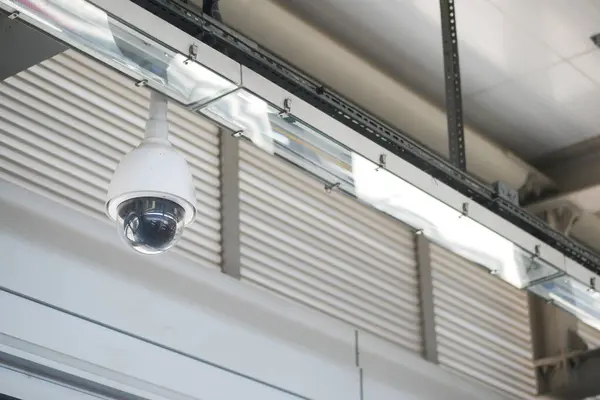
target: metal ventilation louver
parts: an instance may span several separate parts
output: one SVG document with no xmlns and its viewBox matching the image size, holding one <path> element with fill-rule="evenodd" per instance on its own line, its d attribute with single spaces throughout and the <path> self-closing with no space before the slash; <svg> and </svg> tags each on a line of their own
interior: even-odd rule
<svg viewBox="0 0 600 400">
<path fill-rule="evenodd" d="M 521 399 L 535 398 L 537 388 L 532 359 L 532 350 L 527 293 L 498 280 L 484 269 L 436 245 L 431 245 L 431 264 L 433 283 L 435 322 L 439 363 L 459 373 L 475 378 Z"/>
<path fill-rule="evenodd" d="M 0 177 L 105 221 L 104 204 L 107 187 L 118 160 L 141 141 L 148 112 L 149 93 L 147 89 L 135 87 L 131 80 L 79 53 L 69 50 L 0 83 Z M 199 214 L 196 222 L 188 228 L 176 250 L 202 265 L 217 268 L 220 262 L 219 149 L 218 129 L 202 118 L 175 104 L 169 104 L 170 141 L 186 157 L 193 175 L 197 193 Z"/>
<path fill-rule="evenodd" d="M 357 327 L 376 334 L 415 352 L 421 352 L 421 335 L 415 250 L 412 231 L 401 223 L 339 192 L 327 194 L 322 183 L 283 160 L 254 147 L 243 141 L 240 149 L 241 269 L 242 279 L 274 291 L 348 322 Z"/>
</svg>

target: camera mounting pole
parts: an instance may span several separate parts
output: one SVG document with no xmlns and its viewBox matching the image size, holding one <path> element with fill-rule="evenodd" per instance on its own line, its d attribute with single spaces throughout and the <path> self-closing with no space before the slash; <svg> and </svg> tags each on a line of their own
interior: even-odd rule
<svg viewBox="0 0 600 400">
<path fill-rule="evenodd" d="M 167 115 L 168 101 L 166 96 L 154 90 L 150 90 L 151 96 L 150 95 L 149 115 L 145 130 L 145 139 L 151 139 L 151 138 L 168 140 L 168 124 Z"/>
<path fill-rule="evenodd" d="M 446 101 L 445 100 L 447 118 L 449 149 L 449 154 L 450 162 L 462 171 L 466 171 L 466 153 L 465 149 L 463 115 L 462 105 L 461 82 L 459 62 L 458 40 L 456 26 L 456 8 L 454 0 L 440 0 L 441 21 L 444 61 L 444 70 Z"/>
</svg>

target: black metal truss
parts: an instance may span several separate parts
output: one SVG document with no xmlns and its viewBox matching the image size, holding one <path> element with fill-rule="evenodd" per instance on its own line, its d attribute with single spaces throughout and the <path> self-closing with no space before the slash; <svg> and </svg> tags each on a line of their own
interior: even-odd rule
<svg viewBox="0 0 600 400">
<path fill-rule="evenodd" d="M 595 273 L 600 273 L 600 256 L 579 243 L 551 228 L 541 219 L 531 214 L 516 204 L 499 196 L 492 187 L 461 170 L 399 130 L 394 128 L 353 104 L 262 48 L 252 41 L 228 27 L 203 14 L 182 0 L 130 0 L 250 69 L 256 72 L 386 149 L 456 190 L 576 261 Z"/>
</svg>

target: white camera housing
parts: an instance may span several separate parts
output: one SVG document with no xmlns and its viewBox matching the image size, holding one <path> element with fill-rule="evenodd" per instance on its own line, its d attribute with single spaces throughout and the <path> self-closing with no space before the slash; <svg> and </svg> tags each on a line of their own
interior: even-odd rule
<svg viewBox="0 0 600 400">
<path fill-rule="evenodd" d="M 153 92 L 151 97 L 150 118 L 146 127 L 146 138 L 132 151 L 124 156 L 115 171 L 107 193 L 106 213 L 115 222 L 126 243 L 138 252 L 146 254 L 156 254 L 166 251 L 176 243 L 181 235 L 183 228 L 193 222 L 196 216 L 196 199 L 192 176 L 185 158 L 173 148 L 167 138 L 168 127 L 166 119 L 166 99 L 161 95 Z"/>
</svg>

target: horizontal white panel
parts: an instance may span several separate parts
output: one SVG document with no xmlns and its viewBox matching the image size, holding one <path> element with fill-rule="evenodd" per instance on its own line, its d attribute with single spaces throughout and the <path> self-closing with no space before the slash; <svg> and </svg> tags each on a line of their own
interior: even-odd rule
<svg viewBox="0 0 600 400">
<path fill-rule="evenodd" d="M 106 191 L 114 170 L 121 157 L 139 143 L 142 138 L 148 112 L 148 89 L 136 88 L 128 78 L 74 51 L 66 51 L 0 83 L 0 140 L 4 145 L 0 148 L 0 177 L 105 221 L 104 206 Z M 169 107 L 170 141 L 185 157 L 190 166 L 196 189 L 198 213 L 197 221 L 187 229 L 176 250 L 200 265 L 218 268 L 220 263 L 219 141 L 217 127 L 175 104 L 171 103 Z"/>
<path fill-rule="evenodd" d="M 45 400 L 50 399 L 73 400 L 96 400 L 107 399 L 104 397 L 96 396 L 82 391 L 74 389 L 46 379 L 37 377 L 28 373 L 8 368 L 0 365 L 0 396 L 3 394 L 19 399 L 28 400 Z"/>
<path fill-rule="evenodd" d="M 358 352 L 359 364 L 363 371 L 363 400 L 397 400 L 402 399 L 419 400 L 426 399 L 437 400 L 441 399 L 450 400 L 496 400 L 507 399 L 504 395 L 474 380 L 460 377 L 421 358 L 370 334 L 360 332 L 358 338 Z"/>
<path fill-rule="evenodd" d="M 152 392 L 173 399 L 223 400 L 243 397 L 277 400 L 292 399 L 297 397 L 231 372 L 181 355 L 92 323 L 13 295 L 0 291 L 0 315 L 3 323 L 0 329 L 0 343 L 5 345 L 14 341 L 6 339 L 17 338 L 23 342 L 21 349 L 36 355 L 45 355 L 48 359 L 61 362 L 68 366 L 75 366 L 82 371 L 124 382 L 134 387 Z M 29 318 L 21 318 L 25 314 Z"/>
<path fill-rule="evenodd" d="M 537 390 L 535 373 L 533 365 L 527 293 L 519 290 L 496 278 L 487 270 L 459 257 L 436 245 L 431 244 L 431 263 L 433 283 L 436 337 L 439 363 L 444 366 L 460 374 L 474 378 L 519 398 L 533 398 Z"/>
<path fill-rule="evenodd" d="M 340 193 L 327 194 L 322 183 L 286 162 L 243 141 L 241 145 L 240 178 L 242 278 L 248 281 L 299 301 L 417 352 L 421 349 L 420 322 L 416 265 L 413 234 L 406 226 L 374 209 Z"/>
<path fill-rule="evenodd" d="M 358 372 L 355 367 L 354 329 L 300 306 L 231 279 L 215 271 L 198 267 L 197 263 L 185 261 L 171 253 L 153 257 L 141 257 L 119 245 L 119 240 L 110 227 L 39 198 L 29 193 L 30 208 L 12 203 L 1 203 L 0 212 L 3 222 L 0 232 L 0 250 L 3 254 L 0 278 L 3 286 L 182 352 L 254 378 L 314 399 L 352 399 L 358 397 Z M 5 185 L 0 192 L 4 195 L 9 193 Z"/>
</svg>

